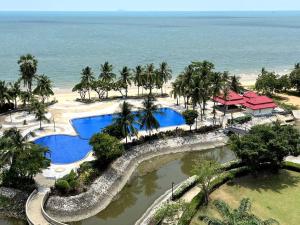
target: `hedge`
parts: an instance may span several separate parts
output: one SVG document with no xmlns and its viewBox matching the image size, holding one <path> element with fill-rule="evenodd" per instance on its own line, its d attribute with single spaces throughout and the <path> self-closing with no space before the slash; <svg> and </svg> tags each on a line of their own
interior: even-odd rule
<svg viewBox="0 0 300 225">
<path fill-rule="evenodd" d="M 250 115 L 245 115 L 247 116 L 243 116 L 232 119 L 228 119 L 228 124 L 243 124 L 252 120 L 252 116 Z"/>
<path fill-rule="evenodd" d="M 174 191 L 173 196 L 173 201 L 174 201 L 178 199 L 184 195 L 184 194 L 198 183 L 198 178 L 196 175 L 190 178 L 182 184 Z"/>
<path fill-rule="evenodd" d="M 286 169 L 298 172 L 300 172 L 300 164 L 292 162 L 286 161 L 284 161 L 283 164 L 283 168 Z"/>
<path fill-rule="evenodd" d="M 179 220 L 178 225 L 189 225 L 192 219 L 197 212 L 200 206 L 204 203 L 205 197 L 204 192 L 200 191 L 192 200 L 189 204 Z M 242 167 L 234 169 L 226 172 L 224 172 L 217 177 L 217 178 L 213 180 L 211 185 L 210 192 L 212 192 L 219 187 L 228 181 L 231 180 L 236 177 L 247 174 L 250 170 L 246 167 Z"/>
</svg>

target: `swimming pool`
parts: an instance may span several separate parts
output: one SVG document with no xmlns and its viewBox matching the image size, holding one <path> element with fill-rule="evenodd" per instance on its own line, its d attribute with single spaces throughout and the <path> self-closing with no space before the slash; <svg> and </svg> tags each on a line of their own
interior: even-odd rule
<svg viewBox="0 0 300 225">
<path fill-rule="evenodd" d="M 35 139 L 35 143 L 49 148 L 50 152 L 46 156 L 50 159 L 52 163 L 57 164 L 66 164 L 75 162 L 81 160 L 91 151 L 91 147 L 89 144 L 89 139 L 95 134 L 102 131 L 106 127 L 112 124 L 114 119 L 118 117 L 118 114 L 108 114 L 106 115 L 95 116 L 91 117 L 79 118 L 71 120 L 71 123 L 79 136 L 61 135 L 52 135 L 43 137 L 36 140 Z M 163 113 L 155 113 L 155 117 L 159 122 L 161 128 L 166 127 L 175 126 L 179 126 L 185 124 L 183 116 L 179 113 L 172 109 L 168 108 L 162 108 L 159 110 Z M 140 128 L 137 124 L 136 127 L 139 130 L 144 130 L 144 128 Z M 138 112 L 133 112 L 136 114 Z"/>
</svg>

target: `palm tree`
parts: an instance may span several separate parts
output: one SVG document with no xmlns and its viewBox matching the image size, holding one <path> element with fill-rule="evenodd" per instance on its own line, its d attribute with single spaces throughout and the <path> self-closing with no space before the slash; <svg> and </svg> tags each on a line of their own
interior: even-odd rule
<svg viewBox="0 0 300 225">
<path fill-rule="evenodd" d="M 45 104 L 42 102 L 37 102 L 39 101 L 33 98 L 31 103 L 31 107 L 33 112 L 34 113 L 36 118 L 40 123 L 40 129 L 42 129 L 42 121 L 46 121 L 49 122 L 49 120 L 46 116 L 47 110 Z"/>
<path fill-rule="evenodd" d="M 99 78 L 103 81 L 108 84 L 109 83 L 114 79 L 115 79 L 116 75 L 113 72 L 113 65 L 109 64 L 109 62 L 106 62 L 102 65 L 101 65 Z M 106 92 L 106 98 L 108 98 L 108 89 Z"/>
<path fill-rule="evenodd" d="M 142 66 L 140 65 L 139 65 L 135 68 L 134 73 L 134 81 L 135 85 L 138 87 L 138 97 L 139 95 L 139 90 L 140 88 L 143 84 L 143 76 L 144 70 Z"/>
<path fill-rule="evenodd" d="M 89 66 L 85 67 L 82 71 L 81 76 L 82 74 L 81 79 L 81 81 L 82 85 L 86 88 L 88 92 L 89 99 L 90 101 L 90 91 L 92 87 L 92 84 L 95 79 L 95 76 L 94 78 L 92 70 Z"/>
<path fill-rule="evenodd" d="M 125 89 L 125 96 L 127 99 L 128 93 L 128 86 L 131 85 L 132 78 L 130 69 L 126 66 L 124 66 L 120 72 L 121 78 L 122 87 L 123 85 Z"/>
<path fill-rule="evenodd" d="M 218 97 L 216 96 L 220 95 L 222 89 L 224 84 L 224 77 L 222 73 L 216 72 L 214 74 L 213 72 L 211 78 L 212 88 L 212 92 L 213 98 Z M 213 106 L 213 120 L 215 124 L 216 116 L 216 108 L 215 110 L 216 105 L 216 101 L 213 101 L 214 105 Z"/>
<path fill-rule="evenodd" d="M 237 209 L 231 209 L 224 201 L 220 200 L 215 200 L 213 203 L 218 212 L 222 218 L 222 220 L 220 219 L 210 217 L 206 216 L 200 216 L 199 219 L 205 223 L 209 225 L 270 225 L 274 224 L 279 225 L 279 222 L 274 219 L 271 219 L 263 220 L 259 218 L 250 212 L 251 210 L 251 203 L 249 199 L 245 198 L 241 200 L 240 205 Z"/>
<path fill-rule="evenodd" d="M 116 119 L 116 123 L 120 126 L 122 130 L 122 134 L 126 137 L 126 144 L 127 142 L 128 135 L 132 136 L 136 136 L 137 135 L 137 131 L 134 125 L 138 123 L 135 120 L 135 114 L 133 114 L 131 110 L 133 106 L 125 101 L 120 105 L 121 111 L 118 115 L 118 118 Z"/>
<path fill-rule="evenodd" d="M 178 107 L 179 103 L 179 100 L 181 92 L 180 91 L 180 82 L 179 84 L 178 80 L 174 81 L 176 82 L 172 82 L 172 85 L 171 96 L 173 96 L 175 100 L 176 97 L 176 104 Z"/>
<path fill-rule="evenodd" d="M 233 90 L 235 92 L 240 93 L 242 90 L 243 89 L 239 80 L 240 80 L 240 77 L 239 77 L 235 75 L 229 77 L 230 81 L 230 86 L 231 90 Z"/>
<path fill-rule="evenodd" d="M 26 85 L 28 93 L 31 93 L 32 89 L 33 80 L 36 76 L 37 68 L 38 61 L 35 58 L 35 57 L 30 54 L 28 54 L 20 57 L 20 58 L 18 61 L 19 67 L 20 65 L 21 80 L 23 80 L 24 84 L 25 87 Z"/>
<path fill-rule="evenodd" d="M 7 85 L 6 85 L 5 81 L 0 81 L 0 108 L 2 109 L 6 101 L 9 100 L 10 96 L 9 95 L 9 91 Z"/>
<path fill-rule="evenodd" d="M 21 132 L 16 128 L 10 128 L 9 130 L 5 130 L 2 137 L 0 139 L 0 165 L 1 167 L 5 165 L 6 164 L 10 164 L 15 161 L 14 160 L 15 157 L 19 152 L 24 150 L 28 145 L 27 138 L 22 136 Z"/>
<path fill-rule="evenodd" d="M 155 64 L 148 64 L 145 69 L 143 83 L 144 83 L 144 87 L 145 89 L 149 89 L 149 95 L 152 95 L 152 90 L 154 87 L 156 83 L 156 71 L 154 65 Z"/>
<path fill-rule="evenodd" d="M 16 81 L 18 82 L 13 82 L 9 83 L 9 93 L 10 97 L 14 100 L 14 107 L 17 108 L 17 98 L 20 97 L 21 94 L 20 81 Z"/>
<path fill-rule="evenodd" d="M 159 77 L 159 81 L 161 81 L 161 94 L 163 94 L 163 84 L 166 84 L 172 77 L 172 70 L 171 70 L 166 62 L 162 62 L 160 65 L 158 70 L 157 71 L 157 76 Z"/>
<path fill-rule="evenodd" d="M 51 95 L 54 95 L 54 93 L 52 89 L 52 82 L 48 77 L 44 75 L 41 75 L 37 77 L 37 85 L 33 92 L 36 95 L 38 95 L 42 97 L 42 101 L 44 104 L 45 98 L 47 98 Z"/>
<path fill-rule="evenodd" d="M 188 65 L 184 70 L 182 74 L 183 77 L 181 81 L 181 85 L 182 93 L 183 93 L 186 100 L 186 108 L 188 108 L 189 102 L 189 100 L 191 96 L 191 88 L 193 80 L 194 69 L 192 65 Z"/>
<path fill-rule="evenodd" d="M 140 111 L 139 118 L 140 129 L 145 128 L 147 132 L 148 130 L 150 136 L 153 129 L 157 129 L 156 130 L 160 127 L 159 121 L 155 118 L 155 113 L 158 114 L 156 113 L 162 114 L 162 113 L 159 109 L 158 105 L 155 105 L 154 102 L 154 98 L 151 96 L 147 96 L 149 97 L 145 99 L 142 104 L 143 106 Z"/>
</svg>

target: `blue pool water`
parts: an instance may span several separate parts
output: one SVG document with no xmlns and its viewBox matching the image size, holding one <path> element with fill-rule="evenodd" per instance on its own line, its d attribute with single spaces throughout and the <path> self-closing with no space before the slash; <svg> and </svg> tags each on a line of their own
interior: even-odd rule
<svg viewBox="0 0 300 225">
<path fill-rule="evenodd" d="M 113 123 L 113 119 L 117 118 L 118 114 L 109 114 L 105 115 L 74 119 L 71 122 L 78 135 L 79 136 L 59 135 L 53 135 L 40 138 L 35 141 L 36 143 L 49 148 L 50 152 L 46 156 L 55 164 L 63 164 L 72 163 L 80 160 L 84 158 L 92 148 L 89 144 L 89 140 L 94 134 L 102 131 L 102 129 Z M 159 122 L 161 127 L 177 126 L 185 124 L 183 116 L 179 113 L 169 108 L 161 108 L 161 113 L 156 113 L 155 116 Z M 137 123 L 136 128 L 139 130 L 144 130 L 144 128 L 140 128 Z"/>
</svg>

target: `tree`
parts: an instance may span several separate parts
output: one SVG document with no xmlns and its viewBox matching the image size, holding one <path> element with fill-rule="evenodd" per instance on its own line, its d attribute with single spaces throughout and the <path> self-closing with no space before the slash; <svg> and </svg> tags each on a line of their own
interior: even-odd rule
<svg viewBox="0 0 300 225">
<path fill-rule="evenodd" d="M 295 66 L 293 71 L 291 72 L 289 78 L 290 76 L 290 80 L 292 87 L 294 87 L 299 93 L 300 91 L 300 63 L 297 63 Z"/>
<path fill-rule="evenodd" d="M 124 148 L 123 146 L 117 138 L 105 133 L 99 133 L 97 134 L 93 135 L 89 142 L 92 147 L 98 162 L 99 163 L 103 165 L 108 163 L 112 161 L 122 155 Z"/>
<path fill-rule="evenodd" d="M 31 104 L 32 110 L 35 115 L 36 119 L 40 122 L 40 129 L 42 129 L 42 121 L 46 121 L 49 122 L 49 120 L 46 116 L 47 111 L 46 109 L 46 105 L 42 102 L 38 102 L 38 100 L 34 99 L 32 99 L 32 103 Z"/>
<path fill-rule="evenodd" d="M 35 57 L 30 54 L 26 54 L 28 55 L 22 55 L 18 61 L 18 62 L 20 69 L 21 80 L 23 80 L 24 84 L 27 88 L 27 90 L 30 94 L 32 92 L 32 88 L 33 80 L 35 79 L 36 75 L 38 62 L 35 58 Z"/>
<path fill-rule="evenodd" d="M 155 87 L 156 83 L 156 71 L 154 65 L 155 64 L 148 64 L 145 69 L 143 81 L 143 85 L 146 90 L 149 90 L 149 95 L 152 95 L 152 89 Z"/>
<path fill-rule="evenodd" d="M 143 76 L 144 70 L 142 66 L 140 65 L 139 65 L 135 68 L 134 73 L 134 83 L 138 88 L 138 97 L 140 92 L 140 90 L 139 92 L 141 86 L 143 85 Z"/>
<path fill-rule="evenodd" d="M 217 174 L 220 172 L 221 168 L 220 164 L 215 161 L 212 161 L 204 159 L 199 159 L 195 164 L 193 168 L 193 173 L 198 176 L 198 180 L 201 187 L 204 193 L 204 198 L 205 204 L 208 204 L 209 199 L 209 195 L 211 186 L 211 183 Z"/>
<path fill-rule="evenodd" d="M 124 89 L 125 87 L 125 96 L 127 99 L 128 93 L 128 86 L 131 85 L 132 77 L 130 69 L 126 66 L 120 71 L 121 79 L 121 84 L 122 82 Z"/>
<path fill-rule="evenodd" d="M 118 117 L 115 122 L 121 129 L 121 131 L 123 135 L 126 139 L 126 144 L 127 142 L 128 135 L 132 136 L 136 136 L 137 135 L 137 131 L 134 125 L 138 123 L 135 120 L 136 115 L 132 113 L 132 105 L 131 105 L 125 101 L 120 105 L 121 111 L 118 115 Z"/>
<path fill-rule="evenodd" d="M 172 70 L 171 70 L 166 62 L 162 62 L 159 66 L 159 67 L 157 71 L 157 75 L 159 79 L 158 80 L 159 85 L 157 85 L 161 87 L 161 94 L 163 94 L 163 84 L 166 84 L 172 77 Z"/>
<path fill-rule="evenodd" d="M 221 94 L 221 92 L 223 88 L 226 83 L 226 79 L 228 75 L 228 73 L 226 72 L 222 73 L 218 72 L 214 72 L 213 74 L 212 72 L 211 78 L 212 90 L 212 94 L 213 98 L 214 98 Z M 214 102 L 213 109 L 213 120 L 215 124 L 216 116 L 216 101 L 212 101 Z"/>
<path fill-rule="evenodd" d="M 290 125 L 281 127 L 279 123 L 275 123 L 271 125 L 257 125 L 251 128 L 248 134 L 241 137 L 237 136 L 232 136 L 230 139 L 230 147 L 236 154 L 238 158 L 255 173 L 260 170 L 266 168 L 266 167 L 274 171 L 276 171 L 280 168 L 283 161 L 286 156 L 291 155 L 296 156 L 300 154 L 300 150 L 299 146 L 300 140 L 300 136 L 299 131 Z"/>
<path fill-rule="evenodd" d="M 87 90 L 86 86 L 82 83 L 81 82 L 77 84 L 73 87 L 72 92 L 78 92 L 80 95 L 81 100 L 84 100 L 87 92 L 89 91 Z"/>
<path fill-rule="evenodd" d="M 0 81 L 0 109 L 2 109 L 3 108 L 6 101 L 10 98 L 7 85 L 6 85 L 5 81 Z"/>
<path fill-rule="evenodd" d="M 279 225 L 279 224 L 276 220 L 272 219 L 262 220 L 258 218 L 258 217 L 251 213 L 251 203 L 249 199 L 245 198 L 241 200 L 240 205 L 237 209 L 231 209 L 228 205 L 228 204 L 221 200 L 215 200 L 213 203 L 218 212 L 222 218 L 222 220 L 215 218 L 214 218 L 207 216 L 200 216 L 199 219 L 205 223 L 209 225 L 270 225 L 274 224 Z"/>
<path fill-rule="evenodd" d="M 182 113 L 182 114 L 185 120 L 186 124 L 190 126 L 190 130 L 191 132 L 191 128 L 192 126 L 195 122 L 198 116 L 198 112 L 195 110 L 187 110 Z"/>
<path fill-rule="evenodd" d="M 106 93 L 107 87 L 106 88 L 106 83 L 100 79 L 96 80 L 93 80 L 91 84 L 91 89 L 97 93 L 98 97 L 99 100 L 103 98 L 105 93 Z"/>
<path fill-rule="evenodd" d="M 281 76 L 277 79 L 276 92 L 286 91 L 290 89 L 291 89 L 292 86 L 291 81 L 289 75 L 283 75 Z"/>
<path fill-rule="evenodd" d="M 14 107 L 17 108 L 17 102 L 18 96 L 19 98 L 21 94 L 20 81 L 18 80 L 17 82 L 13 82 L 9 83 L 9 88 L 8 93 L 9 91 L 9 95 L 14 101 Z"/>
<path fill-rule="evenodd" d="M 273 72 L 269 72 L 263 68 L 262 69 L 261 73 L 258 77 L 255 84 L 255 89 L 258 91 L 264 93 L 262 94 L 272 95 L 276 89 L 277 84 L 277 80 L 278 76 Z"/>
<path fill-rule="evenodd" d="M 42 97 L 42 101 L 43 103 L 45 102 L 45 98 L 47 98 L 52 95 L 54 95 L 54 93 L 52 89 L 52 82 L 48 77 L 44 75 L 39 75 L 41 76 L 37 76 L 37 85 L 33 92 L 36 95 L 38 95 Z"/>
<path fill-rule="evenodd" d="M 239 77 L 235 75 L 229 77 L 230 81 L 230 84 L 229 85 L 231 90 L 237 93 L 240 93 L 243 89 L 243 88 L 240 82 L 240 77 Z"/>
<path fill-rule="evenodd" d="M 45 157 L 45 155 L 48 151 L 48 149 L 27 141 L 27 138 L 22 136 L 21 132 L 15 128 L 10 129 L 5 131 L 3 135 L 0 139 L 0 167 L 3 168 L 7 165 L 10 166 L 4 171 L 4 175 L 3 184 L 9 186 L 22 185 L 22 179 L 32 179 L 38 173 L 43 169 L 47 168 L 50 164 L 50 160 Z"/>
<path fill-rule="evenodd" d="M 116 76 L 113 72 L 113 66 L 108 62 L 106 62 L 102 65 L 101 65 L 99 78 L 105 82 L 107 84 L 111 83 Z M 109 91 L 107 88 L 106 93 L 106 98 L 108 98 L 108 91 Z"/>
<path fill-rule="evenodd" d="M 90 101 L 90 91 L 92 87 L 92 84 L 95 79 L 95 77 L 93 75 L 92 69 L 88 66 L 84 68 L 81 73 L 81 81 L 82 87 L 83 87 L 87 90 L 89 98 Z"/>
<path fill-rule="evenodd" d="M 153 129 L 157 129 L 156 130 L 160 127 L 159 121 L 155 118 L 155 113 L 160 114 L 162 114 L 163 113 L 159 110 L 158 105 L 155 105 L 154 100 L 154 98 L 150 96 L 147 96 L 149 97 L 145 99 L 142 104 L 143 106 L 141 109 L 139 116 L 139 120 L 140 128 L 145 128 L 147 132 L 148 130 L 150 136 Z"/>
</svg>

